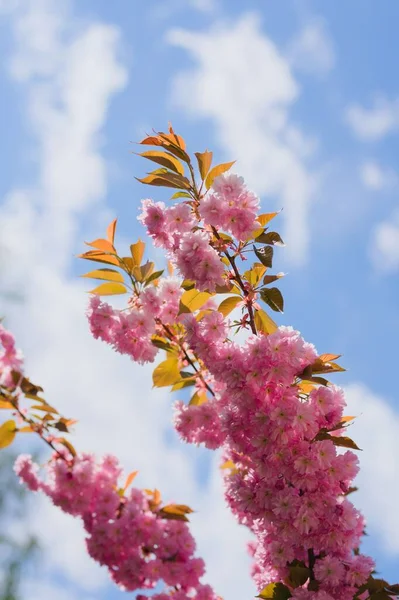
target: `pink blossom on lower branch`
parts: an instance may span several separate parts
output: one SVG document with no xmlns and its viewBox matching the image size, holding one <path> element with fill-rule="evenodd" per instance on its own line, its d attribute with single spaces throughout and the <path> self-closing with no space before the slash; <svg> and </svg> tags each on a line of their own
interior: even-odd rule
<svg viewBox="0 0 399 600">
<path fill-rule="evenodd" d="M 172 592 L 174 600 L 218 600 L 211 587 L 199 582 L 206 569 L 203 560 L 194 556 L 196 545 L 185 521 L 163 518 L 160 507 L 148 494 L 134 487 L 125 495 L 120 493 L 119 479 L 122 473 L 116 457 L 107 456 L 98 462 L 92 454 L 81 454 L 66 460 L 55 455 L 47 466 L 47 477 L 43 480 L 39 477 L 38 468 L 27 455 L 20 455 L 15 464 L 15 472 L 31 491 L 42 491 L 59 507 L 65 512 L 82 519 L 84 528 L 87 534 L 86 542 L 89 555 L 100 564 L 106 566 L 113 581 L 124 590 L 152 589 L 162 580 L 165 585 L 165 592 L 153 596 L 159 600 L 170 598 Z M 137 598 L 146 598 L 141 595 Z"/>
<path fill-rule="evenodd" d="M 316 438 L 322 428 L 339 426 L 345 404 L 342 391 L 334 385 L 313 390 L 308 398 L 301 396 L 295 377 L 318 357 L 315 348 L 303 340 L 293 328 L 282 327 L 269 336 L 253 336 L 242 346 L 226 340 L 223 331 L 218 335 L 207 326 L 206 319 L 199 323 L 191 316 L 191 323 L 187 322 L 190 345 L 204 363 L 222 391 L 205 405 L 191 406 L 178 405 L 175 425 L 184 440 L 197 443 L 202 442 L 209 447 L 223 447 L 225 496 L 237 520 L 251 529 L 257 540 L 250 548 L 255 561 L 253 576 L 259 590 L 271 582 L 289 583 L 294 598 L 316 600 L 352 600 L 358 588 L 367 580 L 373 569 L 371 558 L 356 554 L 364 528 L 364 519 L 345 496 L 358 470 L 358 459 L 351 450 L 339 454 L 332 440 Z M 298 589 L 290 583 L 291 569 L 299 564 L 306 574 L 305 589 L 309 580 L 315 581 L 318 590 Z M 205 406 L 214 416 L 215 430 L 209 433 L 204 422 Z"/>
</svg>

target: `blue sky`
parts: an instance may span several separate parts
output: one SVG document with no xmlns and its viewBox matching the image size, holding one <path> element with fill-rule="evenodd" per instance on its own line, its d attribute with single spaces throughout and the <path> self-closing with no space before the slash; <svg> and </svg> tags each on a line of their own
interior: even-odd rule
<svg viewBox="0 0 399 600">
<path fill-rule="evenodd" d="M 160 487 L 167 497 L 191 502 L 198 511 L 192 522 L 201 551 L 208 563 L 209 578 L 221 594 L 234 600 L 253 593 L 245 556 L 245 534 L 225 514 L 215 458 L 204 451 L 182 446 L 171 428 L 171 398 L 150 388 L 150 369 L 140 369 L 90 339 L 84 319 L 87 287 L 77 278 L 84 268 L 74 257 L 81 250 L 83 240 L 98 236 L 113 217 L 118 216 L 121 244 L 143 235 L 136 220 L 139 200 L 151 193 L 134 180 L 147 166 L 130 152 L 147 130 L 165 128 L 169 120 L 186 139 L 192 151 L 213 148 L 217 159 L 237 160 L 236 169 L 261 196 L 264 211 L 283 208 L 277 224 L 288 246 L 277 253 L 276 269 L 289 273 L 282 284 L 287 309 L 278 322 L 293 325 L 321 351 L 342 353 L 346 373 L 334 379 L 347 387 L 349 413 L 360 415 L 352 430 L 362 449 L 361 490 L 353 500 L 367 514 L 369 535 L 363 547 L 377 559 L 378 570 L 391 579 L 399 579 L 399 518 L 395 508 L 399 477 L 399 455 L 396 439 L 399 423 L 399 403 L 395 378 L 398 332 L 399 217 L 398 188 L 399 81 L 396 72 L 398 4 L 393 0 L 378 3 L 356 0 L 339 8 L 336 3 L 293 1 L 281 3 L 271 1 L 171 0 L 167 2 L 0 0 L 0 48 L 3 58 L 0 79 L 2 94 L 0 157 L 3 165 L 0 177 L 0 268 L 2 292 L 0 311 L 24 348 L 30 374 L 43 384 L 51 401 L 80 422 L 75 438 L 86 450 L 117 453 L 127 468 L 140 468 L 140 484 Z M 49 552 L 40 573 L 26 579 L 29 598 L 110 599 L 124 596 L 107 584 L 107 577 L 86 560 L 79 525 L 64 518 L 38 498 L 31 521 Z"/>
</svg>

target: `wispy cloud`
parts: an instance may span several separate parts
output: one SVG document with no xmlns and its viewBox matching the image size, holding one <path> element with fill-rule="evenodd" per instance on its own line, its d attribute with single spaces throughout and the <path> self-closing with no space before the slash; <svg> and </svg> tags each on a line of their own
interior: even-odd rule
<svg viewBox="0 0 399 600">
<path fill-rule="evenodd" d="M 256 14 L 246 14 L 235 21 L 215 23 L 209 30 L 199 32 L 177 29 L 170 31 L 167 37 L 169 43 L 185 49 L 194 60 L 194 66 L 176 75 L 173 84 L 173 102 L 192 118 L 209 118 L 216 130 L 216 139 L 225 154 L 238 160 L 237 168 L 260 194 L 273 197 L 270 204 L 288 209 L 284 212 L 287 251 L 292 262 L 303 263 L 307 257 L 309 242 L 308 218 L 317 179 L 309 170 L 305 161 L 313 144 L 300 128 L 290 121 L 290 109 L 299 96 L 299 87 L 293 76 L 289 63 L 270 38 L 262 31 L 260 19 Z"/>
<path fill-rule="evenodd" d="M 374 227 L 370 248 L 370 258 L 376 270 L 385 273 L 391 273 L 399 270 L 399 212 L 397 209 L 389 219 L 380 222 Z"/>
<path fill-rule="evenodd" d="M 361 140 L 370 142 L 379 140 L 391 133 L 396 132 L 399 128 L 399 99 L 395 98 L 390 100 L 381 94 L 375 97 L 371 106 L 367 108 L 359 104 L 355 103 L 348 106 L 345 112 L 345 119 L 355 136 Z"/>
<path fill-rule="evenodd" d="M 305 24 L 305 25 L 290 43 L 288 47 L 287 56 L 292 67 L 304 72 L 322 76 L 326 74 L 332 70 L 336 63 L 336 53 L 333 41 L 328 29 L 327 24 L 322 18 L 315 18 Z"/>
<path fill-rule="evenodd" d="M 395 172 L 391 169 L 382 167 L 378 162 L 371 160 L 365 162 L 360 166 L 359 173 L 361 181 L 365 187 L 375 191 L 379 191 L 390 188 L 397 184 L 398 178 Z"/>
<path fill-rule="evenodd" d="M 399 514 L 395 503 L 393 499 L 398 497 L 399 491 L 399 447 L 397 443 L 397 433 L 399 429 L 399 414 L 392 409 L 386 400 L 360 383 L 354 383 L 346 387 L 346 394 L 349 414 L 358 415 L 348 434 L 357 442 L 362 451 L 358 453 L 361 469 L 355 483 L 360 489 L 351 499 L 365 514 L 367 521 L 367 528 L 387 553 L 399 555 Z"/>
<path fill-rule="evenodd" d="M 103 130 L 112 97 L 126 85 L 127 73 L 119 58 L 121 40 L 118 28 L 97 22 L 77 21 L 68 3 L 34 0 L 16 5 L 7 15 L 15 38 L 9 73 L 12 83 L 24 86 L 27 125 L 35 137 L 37 175 L 31 187 L 10 190 L 0 209 L 3 232 L 1 243 L 2 260 L 1 273 L 3 285 L 24 291 L 24 306 L 7 305 L 0 308 L 25 351 L 29 375 L 44 386 L 46 395 L 62 413 L 80 420 L 73 441 L 80 450 L 116 454 L 127 471 L 139 469 L 138 486 L 161 489 L 165 498 L 190 504 L 199 513 L 193 514 L 192 525 L 201 556 L 220 556 L 232 572 L 227 579 L 225 570 L 213 568 L 208 578 L 219 592 L 233 598 L 235 589 L 240 589 L 243 595 L 253 594 L 254 589 L 249 576 L 241 566 L 247 562 L 245 543 L 232 548 L 229 540 L 242 541 L 246 536 L 228 513 L 217 521 L 218 535 L 215 539 L 210 523 L 225 511 L 222 492 L 210 483 L 200 486 L 197 476 L 206 452 L 183 445 L 172 431 L 171 399 L 165 391 L 151 391 L 151 368 L 141 368 L 90 337 L 84 313 L 87 298 L 82 284 L 69 276 L 71 258 L 80 247 L 82 216 L 104 222 L 107 209 L 104 199 L 108 187 L 107 164 L 102 154 Z M 37 577 L 35 594 L 50 594 L 60 574 L 79 587 L 81 597 L 95 589 L 97 599 L 107 593 L 108 576 L 86 555 L 81 525 L 53 507 L 44 498 L 38 498 L 31 522 L 47 553 Z"/>
</svg>

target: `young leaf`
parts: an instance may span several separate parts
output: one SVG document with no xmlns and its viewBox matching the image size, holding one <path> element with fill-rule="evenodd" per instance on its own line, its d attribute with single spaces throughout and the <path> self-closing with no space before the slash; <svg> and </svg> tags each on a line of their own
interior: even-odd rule
<svg viewBox="0 0 399 600">
<path fill-rule="evenodd" d="M 266 586 L 260 593 L 257 597 L 266 600 L 287 600 L 292 597 L 291 592 L 290 594 L 289 588 L 280 582 L 276 583 L 271 583 Z"/>
<path fill-rule="evenodd" d="M 145 249 L 145 243 L 139 239 L 136 243 L 131 245 L 130 248 L 134 266 L 140 266 L 142 261 Z"/>
<path fill-rule="evenodd" d="M 189 387 L 190 387 L 194 386 L 196 382 L 196 378 L 194 377 L 190 377 L 192 378 L 182 378 L 175 383 L 174 384 L 171 388 L 171 391 L 175 391 Z"/>
<path fill-rule="evenodd" d="M 236 307 L 238 303 L 242 301 L 241 297 L 239 296 L 230 296 L 222 301 L 218 307 L 218 311 L 222 313 L 224 317 L 228 316 L 232 310 Z"/>
<path fill-rule="evenodd" d="M 137 475 L 138 473 L 138 471 L 132 471 L 127 477 L 127 478 L 123 489 L 124 493 L 131 484 Z"/>
<path fill-rule="evenodd" d="M 283 296 L 278 288 L 262 288 L 260 292 L 261 297 L 263 301 L 269 305 L 274 311 L 279 312 L 283 312 L 284 304 Z"/>
<path fill-rule="evenodd" d="M 13 405 L 9 402 L 5 400 L 0 400 L 0 409 L 12 409 L 13 407 Z"/>
<path fill-rule="evenodd" d="M 5 448 L 10 445 L 13 441 L 15 437 L 17 431 L 16 424 L 14 420 L 6 420 L 0 427 L 0 449 Z"/>
<path fill-rule="evenodd" d="M 153 336 L 151 339 L 152 344 L 158 348 L 159 348 L 166 351 L 167 352 L 171 352 L 169 351 L 173 350 L 173 346 L 167 341 L 163 338 L 161 338 L 157 336 Z"/>
<path fill-rule="evenodd" d="M 76 451 L 74 447 L 67 439 L 63 438 L 59 438 L 58 441 L 60 443 L 66 448 L 68 449 L 68 450 L 74 458 L 76 455 Z"/>
<path fill-rule="evenodd" d="M 197 310 L 203 306 L 209 299 L 213 294 L 206 292 L 201 292 L 195 289 L 191 289 L 184 292 L 181 297 L 180 301 L 180 305 L 179 314 L 189 312 L 193 312 Z"/>
<path fill-rule="evenodd" d="M 180 372 L 178 366 L 178 361 L 176 357 L 166 359 L 162 362 L 154 369 L 152 378 L 154 387 L 163 387 L 175 384 L 176 382 L 180 380 Z"/>
<path fill-rule="evenodd" d="M 126 287 L 120 283 L 105 283 L 88 292 L 94 294 L 101 296 L 106 295 L 117 295 L 126 293 L 127 291 Z"/>
<path fill-rule="evenodd" d="M 272 267 L 273 251 L 273 247 L 269 246 L 267 246 L 257 249 L 254 245 L 253 247 L 254 251 L 257 257 L 260 261 L 261 263 L 267 267 Z"/>
<path fill-rule="evenodd" d="M 107 239 L 109 243 L 113 246 L 114 242 L 116 227 L 117 223 L 117 219 L 114 219 L 107 228 L 106 235 L 107 233 Z"/>
<path fill-rule="evenodd" d="M 268 335 L 272 333 L 277 330 L 277 325 L 265 311 L 261 310 L 257 310 L 255 313 L 255 324 L 258 331 Z"/>
<path fill-rule="evenodd" d="M 192 195 L 191 197 L 190 193 L 182 191 L 177 191 L 179 192 L 175 192 L 171 197 L 170 200 L 181 198 L 187 198 L 192 200 Z"/>
<path fill-rule="evenodd" d="M 121 273 L 113 269 L 105 268 L 92 271 L 81 276 L 81 277 L 88 278 L 99 279 L 113 282 L 122 283 L 124 282 L 124 278 Z"/>
<path fill-rule="evenodd" d="M 138 181 L 144 184 L 150 185 L 167 187 L 181 189 L 191 189 L 191 185 L 188 179 L 182 175 L 169 172 L 160 174 L 150 173 L 147 177 L 140 179 L 141 178 L 136 178 Z"/>
<path fill-rule="evenodd" d="M 194 393 L 189 402 L 189 405 L 199 406 L 207 402 L 209 400 L 208 399 L 205 392 L 198 392 L 198 391 Z"/>
<path fill-rule="evenodd" d="M 206 151 L 202 153 L 197 152 L 195 155 L 197 159 L 199 171 L 202 179 L 204 181 L 210 169 L 212 161 L 213 153 L 209 151 Z"/>
<path fill-rule="evenodd" d="M 168 153 L 160 151 L 148 151 L 138 154 L 141 156 L 159 164 L 177 173 L 177 174 L 184 175 L 184 167 L 180 161 L 174 156 Z"/>
<path fill-rule="evenodd" d="M 342 355 L 331 354 L 325 353 L 327 354 L 323 354 L 318 357 L 321 361 L 325 363 L 327 362 L 334 361 L 340 358 Z"/>
<path fill-rule="evenodd" d="M 278 212 L 269 213 L 265 213 L 257 216 L 257 220 L 263 228 L 264 227 L 274 218 L 274 217 L 278 215 L 280 211 L 276 211 Z"/>
<path fill-rule="evenodd" d="M 227 171 L 234 165 L 235 161 L 231 161 L 233 162 L 224 163 L 216 166 L 211 169 L 206 178 L 205 183 L 208 190 L 212 185 L 215 179 L 215 178 L 219 176 Z"/>
<path fill-rule="evenodd" d="M 110 255 L 98 250 L 94 250 L 78 255 L 78 258 L 81 258 L 107 264 L 111 264 L 119 267 L 120 263 L 118 259 L 115 255 Z"/>
<path fill-rule="evenodd" d="M 152 274 L 145 279 L 145 284 L 143 285 L 147 286 L 150 283 L 154 281 L 155 281 L 161 277 L 164 271 L 162 270 L 154 272 Z"/>
<path fill-rule="evenodd" d="M 86 244 L 87 245 L 104 252 L 108 252 L 112 254 L 115 254 L 115 249 L 112 243 L 107 240 L 103 239 L 97 239 L 92 242 L 85 242 Z"/>
</svg>

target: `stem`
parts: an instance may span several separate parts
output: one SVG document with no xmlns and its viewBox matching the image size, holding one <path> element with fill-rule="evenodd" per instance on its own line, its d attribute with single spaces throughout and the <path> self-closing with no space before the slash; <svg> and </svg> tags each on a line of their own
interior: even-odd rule
<svg viewBox="0 0 399 600">
<path fill-rule="evenodd" d="M 180 341 L 169 328 L 168 326 L 164 324 L 157 318 L 157 321 L 163 328 L 171 341 L 175 342 L 183 353 L 185 358 L 194 370 L 199 378 L 213 397 L 216 397 L 215 393 L 206 381 L 203 376 L 201 370 L 198 369 L 194 362 L 188 354 L 182 343 Z"/>
<path fill-rule="evenodd" d="M 313 548 L 309 549 L 308 550 L 308 557 L 310 573 L 310 580 L 313 581 L 315 580 L 314 569 L 313 571 L 316 561 L 316 557 L 315 557 Z"/>
<path fill-rule="evenodd" d="M 241 289 L 246 298 L 249 294 L 245 286 L 235 262 L 235 258 L 231 256 L 227 250 L 224 250 L 224 253 L 230 264 L 235 274 L 235 278 Z M 248 306 L 249 321 L 252 333 L 255 335 L 257 335 L 256 325 L 255 324 L 252 303 L 248 301 L 247 308 Z M 221 238 L 218 233 L 215 227 L 212 227 L 212 230 L 216 238 L 220 240 Z"/>
<path fill-rule="evenodd" d="M 15 399 L 9 399 L 10 403 L 11 403 L 15 410 L 23 421 L 31 426 L 33 430 L 58 456 L 64 460 L 66 460 L 65 457 L 54 445 L 41 431 L 37 429 L 37 423 L 25 415 L 19 408 Z"/>
</svg>

